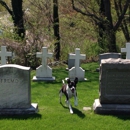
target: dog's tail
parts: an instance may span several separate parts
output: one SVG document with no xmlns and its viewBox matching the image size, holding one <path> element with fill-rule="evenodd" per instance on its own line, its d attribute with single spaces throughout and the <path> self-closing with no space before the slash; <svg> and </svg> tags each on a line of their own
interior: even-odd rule
<svg viewBox="0 0 130 130">
<path fill-rule="evenodd" d="M 65 82 L 66 81 L 62 80 L 62 83 L 65 84 Z"/>
</svg>

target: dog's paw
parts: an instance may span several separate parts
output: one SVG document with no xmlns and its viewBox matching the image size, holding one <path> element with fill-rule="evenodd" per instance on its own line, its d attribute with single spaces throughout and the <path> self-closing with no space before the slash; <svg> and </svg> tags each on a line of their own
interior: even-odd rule
<svg viewBox="0 0 130 130">
<path fill-rule="evenodd" d="M 73 110 L 71 109 L 70 108 L 70 113 L 73 114 Z"/>
</svg>

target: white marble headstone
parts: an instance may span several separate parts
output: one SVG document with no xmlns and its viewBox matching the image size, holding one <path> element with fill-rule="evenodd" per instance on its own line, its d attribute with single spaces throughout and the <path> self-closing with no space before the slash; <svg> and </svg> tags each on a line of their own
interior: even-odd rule
<svg viewBox="0 0 130 130">
<path fill-rule="evenodd" d="M 80 54 L 80 49 L 78 48 L 75 49 L 75 54 L 71 54 L 69 55 L 69 59 L 75 59 L 75 66 L 70 69 L 69 70 L 69 78 L 73 80 L 74 79 L 76 78 L 74 77 L 78 77 L 79 80 L 86 80 L 85 77 L 85 70 L 84 70 L 79 66 L 80 62 L 80 60 L 85 60 L 86 56 L 85 54 Z"/>
<path fill-rule="evenodd" d="M 43 47 L 42 50 L 42 52 L 37 52 L 37 56 L 36 54 L 37 57 L 42 59 L 42 64 L 37 68 L 36 69 L 36 76 L 33 77 L 33 81 L 51 81 L 55 80 L 55 77 L 52 77 L 52 68 L 50 68 L 47 64 L 47 58 L 51 58 L 53 54 L 52 53 L 48 53 L 48 51 L 47 47 Z"/>
<path fill-rule="evenodd" d="M 126 48 L 121 48 L 121 52 L 126 52 L 126 59 L 130 59 L 130 43 L 126 43 Z"/>
<path fill-rule="evenodd" d="M 1 65 L 5 65 L 7 62 L 7 57 L 11 57 L 12 56 L 12 52 L 7 52 L 6 47 L 7 46 L 1 46 L 0 56 L 1 58 Z"/>
</svg>

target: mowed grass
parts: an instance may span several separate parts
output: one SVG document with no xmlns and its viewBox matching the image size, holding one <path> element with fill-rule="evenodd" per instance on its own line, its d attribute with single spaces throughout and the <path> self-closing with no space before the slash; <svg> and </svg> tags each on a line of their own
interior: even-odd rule
<svg viewBox="0 0 130 130">
<path fill-rule="evenodd" d="M 130 128 L 130 116 L 128 115 L 125 116 L 121 115 L 102 115 L 94 114 L 93 110 L 89 110 L 87 111 L 83 110 L 83 107 L 92 107 L 93 104 L 95 99 L 99 97 L 98 91 L 99 87 L 99 73 L 95 71 L 98 66 L 99 66 L 98 63 L 87 63 L 82 65 L 82 67 L 85 71 L 86 73 L 85 75 L 88 80 L 86 81 L 78 82 L 77 88 L 78 96 L 78 103 L 79 103 L 77 107 L 74 106 L 74 99 L 71 99 L 71 103 L 73 107 L 74 114 L 70 114 L 68 108 L 65 104 L 64 99 L 65 101 L 65 96 L 62 97 L 63 107 L 59 102 L 59 91 L 62 85 L 62 79 L 68 77 L 68 71 L 65 70 L 66 66 L 63 65 L 56 67 L 53 68 L 53 76 L 57 77 L 56 78 L 56 81 L 52 82 L 31 82 L 31 95 L 32 103 L 38 103 L 39 111 L 37 114 L 32 115 L 10 116 L 0 116 L 0 130 L 129 130 Z M 35 71 L 31 71 L 31 80 L 34 75 L 35 75 Z"/>
</svg>

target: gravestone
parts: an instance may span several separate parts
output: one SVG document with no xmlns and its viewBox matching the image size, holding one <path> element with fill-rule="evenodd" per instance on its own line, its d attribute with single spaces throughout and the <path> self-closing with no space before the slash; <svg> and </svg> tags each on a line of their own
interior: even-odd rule
<svg viewBox="0 0 130 130">
<path fill-rule="evenodd" d="M 100 64 L 102 59 L 114 58 L 115 59 L 121 58 L 121 53 L 102 53 L 104 54 L 99 54 L 99 66 Z M 96 71 L 99 72 L 99 68 L 97 68 Z"/>
<path fill-rule="evenodd" d="M 112 58 L 116 59 L 121 58 L 121 53 L 102 53 L 104 54 L 99 54 L 99 64 L 100 64 L 102 59 L 107 59 Z"/>
<path fill-rule="evenodd" d="M 24 67 L 19 65 L 11 64 L 7 64 L 9 65 L 4 65 L 0 66 L 0 115 L 3 114 L 32 114 L 37 112 L 38 108 L 37 104 L 35 103 L 31 103 L 31 95 L 30 78 L 30 67 Z"/>
<path fill-rule="evenodd" d="M 78 48 L 75 49 L 75 54 L 70 54 L 69 57 L 71 59 L 75 59 L 75 66 L 70 69 L 69 70 L 69 77 L 72 81 L 73 79 L 74 81 L 75 77 L 79 77 L 78 78 L 80 81 L 85 80 L 86 80 L 85 75 L 85 70 L 82 69 L 79 65 L 79 63 L 81 59 L 84 60 L 85 60 L 86 56 L 85 54 L 80 54 L 80 49 Z"/>
<path fill-rule="evenodd" d="M 68 70 L 75 66 L 75 59 L 69 59 L 71 58 L 69 56 L 74 53 L 69 53 L 68 58 L 68 68 L 65 69 Z M 79 67 L 81 63 L 80 62 L 79 60 Z"/>
<path fill-rule="evenodd" d="M 7 57 L 11 57 L 12 56 L 12 52 L 7 52 L 6 47 L 7 46 L 1 46 L 0 56 L 1 58 L 1 65 L 5 65 L 7 62 Z"/>
<path fill-rule="evenodd" d="M 41 65 L 37 68 L 36 69 L 36 76 L 33 77 L 33 81 L 54 81 L 55 79 L 56 78 L 52 76 L 52 68 L 50 68 L 47 64 L 47 58 L 51 58 L 53 54 L 52 53 L 48 53 L 47 48 L 48 47 L 43 47 L 42 50 L 42 52 L 37 52 L 37 57 L 42 58 L 42 65 Z"/>
<path fill-rule="evenodd" d="M 126 59 L 130 59 L 130 43 L 126 43 L 126 48 L 121 48 L 121 52 L 126 52 Z"/>
<path fill-rule="evenodd" d="M 99 90 L 99 99 L 96 99 L 93 105 L 93 108 L 95 113 L 104 114 L 122 114 L 129 113 L 130 115 L 130 60 L 124 59 L 110 59 L 112 58 L 104 60 L 101 61 L 100 70 L 100 74 L 99 79 L 100 83 Z"/>
</svg>

